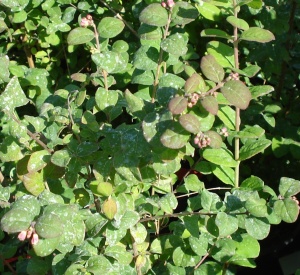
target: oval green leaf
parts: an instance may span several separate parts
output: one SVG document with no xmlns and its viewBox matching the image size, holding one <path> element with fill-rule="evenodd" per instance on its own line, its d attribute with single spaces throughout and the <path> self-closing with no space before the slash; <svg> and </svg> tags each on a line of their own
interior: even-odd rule
<svg viewBox="0 0 300 275">
<path fill-rule="evenodd" d="M 179 97 L 175 97 L 170 100 L 168 107 L 170 111 L 173 115 L 181 114 L 187 107 L 188 102 L 186 98 L 181 96 L 177 96 Z"/>
<path fill-rule="evenodd" d="M 201 104 L 204 108 L 206 110 L 213 115 L 217 115 L 219 108 L 217 99 L 213 96 L 209 95 L 200 100 Z"/>
<path fill-rule="evenodd" d="M 275 40 L 275 36 L 270 31 L 257 27 L 250 27 L 249 29 L 244 31 L 239 39 L 247 41 L 252 41 L 262 43 L 271 42 L 269 41 Z"/>
<path fill-rule="evenodd" d="M 239 159 L 240 161 L 251 158 L 253 156 L 264 151 L 266 148 L 272 144 L 272 141 L 266 139 L 262 139 L 256 140 L 252 139 L 248 141 L 247 141 L 240 151 L 240 157 Z"/>
<path fill-rule="evenodd" d="M 166 25 L 168 21 L 168 13 L 166 9 L 162 7 L 160 3 L 153 3 L 148 6 L 143 10 L 142 11 L 139 17 L 139 20 L 143 23 L 153 26 L 156 26 L 161 27 Z"/>
<path fill-rule="evenodd" d="M 181 116 L 180 115 L 179 122 L 183 128 L 189 132 L 196 134 L 200 132 L 200 123 L 199 119 L 195 116 L 191 114 L 185 114 Z"/>
<path fill-rule="evenodd" d="M 233 26 L 240 29 L 244 30 L 248 30 L 249 29 L 249 25 L 248 24 L 245 20 L 238 18 L 237 18 L 234 16 L 229 16 L 226 18 L 227 22 L 228 22 Z"/>
<path fill-rule="evenodd" d="M 216 164 L 228 167 L 234 167 L 237 165 L 237 161 L 235 159 L 234 161 L 233 154 L 227 149 L 223 148 L 217 149 L 212 149 L 208 148 L 203 150 L 203 158 L 215 164 Z"/>
<path fill-rule="evenodd" d="M 61 236 L 63 232 L 63 223 L 59 216 L 53 213 L 46 213 L 41 216 L 40 216 L 35 225 L 35 229 L 38 235 L 43 238 L 47 239 L 48 238 L 55 238 Z"/>
<path fill-rule="evenodd" d="M 74 29 L 68 34 L 67 41 L 69 45 L 75 45 L 84 44 L 90 42 L 94 37 L 94 32 L 89 29 L 80 27 Z"/>
<path fill-rule="evenodd" d="M 217 83 L 222 81 L 223 80 L 225 75 L 224 71 L 222 67 L 211 54 L 206 56 L 202 57 L 200 65 L 201 69 L 203 73 L 208 79 L 213 81 Z"/>
<path fill-rule="evenodd" d="M 246 85 L 241 81 L 237 80 L 231 80 L 227 82 L 226 82 L 222 88 L 221 87 L 221 91 L 224 96 L 230 103 L 239 108 L 243 110 L 247 108 L 252 98 L 250 91 Z"/>
<path fill-rule="evenodd" d="M 119 19 L 112 17 L 104 17 L 100 22 L 97 28 L 97 29 L 99 33 L 100 37 L 105 38 L 111 38 L 116 36 L 120 33 L 121 33 L 125 26 L 125 24 Z"/>
</svg>

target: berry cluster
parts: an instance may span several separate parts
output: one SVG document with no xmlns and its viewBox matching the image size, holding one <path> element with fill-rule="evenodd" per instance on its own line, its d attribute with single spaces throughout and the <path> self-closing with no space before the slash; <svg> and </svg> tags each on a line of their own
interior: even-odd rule
<svg viewBox="0 0 300 275">
<path fill-rule="evenodd" d="M 94 23 L 93 19 L 91 15 L 87 15 L 87 16 L 82 18 L 80 24 L 80 26 L 85 28 L 89 26 L 93 26 L 94 24 Z"/>
<path fill-rule="evenodd" d="M 201 96 L 197 93 L 192 93 L 189 97 L 188 107 L 191 108 L 195 105 L 196 105 L 200 97 Z"/>
<path fill-rule="evenodd" d="M 162 1 L 161 3 L 162 7 L 166 8 L 170 8 L 171 9 L 175 4 L 174 0 L 167 0 L 166 2 Z"/>
<path fill-rule="evenodd" d="M 194 144 L 198 146 L 200 148 L 204 148 L 210 145 L 211 141 L 210 137 L 209 137 L 206 135 L 202 133 L 198 133 L 194 139 Z"/>
<path fill-rule="evenodd" d="M 228 128 L 224 127 L 220 130 L 220 135 L 223 135 L 224 137 L 228 137 L 229 134 L 227 129 Z"/>
<path fill-rule="evenodd" d="M 36 245 L 37 244 L 39 240 L 39 236 L 38 235 L 35 231 L 34 227 L 30 226 L 29 229 L 21 231 L 18 235 L 18 239 L 21 241 L 24 241 L 26 239 L 31 239 L 31 243 L 32 245 Z"/>
</svg>

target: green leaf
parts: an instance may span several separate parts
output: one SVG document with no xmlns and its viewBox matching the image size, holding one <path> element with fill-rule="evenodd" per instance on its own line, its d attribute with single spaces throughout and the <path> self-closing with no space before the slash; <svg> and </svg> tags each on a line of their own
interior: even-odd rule
<svg viewBox="0 0 300 275">
<path fill-rule="evenodd" d="M 162 37 L 162 33 L 161 28 L 155 26 L 151 26 L 146 24 L 141 24 L 141 25 L 138 30 L 138 33 L 141 40 L 160 40 Z"/>
<path fill-rule="evenodd" d="M 229 35 L 224 31 L 217 29 L 203 29 L 205 30 L 201 31 L 200 35 L 203 37 L 216 37 L 223 38 L 227 40 L 231 40 L 232 38 L 233 37 Z"/>
<path fill-rule="evenodd" d="M 154 81 L 154 75 L 152 71 L 147 71 L 136 69 L 133 71 L 132 78 L 132 83 L 135 84 L 148 85 L 152 85 Z"/>
<path fill-rule="evenodd" d="M 246 125 L 244 129 L 238 132 L 233 132 L 232 134 L 236 137 L 249 139 L 250 138 L 259 138 L 263 136 L 265 132 L 265 130 L 258 125 L 250 126 Z"/>
<path fill-rule="evenodd" d="M 124 214 L 119 218 L 120 217 L 115 217 L 115 222 L 112 224 L 117 228 L 128 229 L 134 226 L 139 221 L 140 217 L 138 213 L 134 211 L 130 210 L 126 210 Z"/>
<path fill-rule="evenodd" d="M 11 136 L 6 136 L 0 145 L 0 158 L 1 162 L 4 162 L 17 161 L 23 158 L 23 154 L 22 153 L 21 148 L 17 142 L 17 141 L 18 140 Z"/>
<path fill-rule="evenodd" d="M 32 220 L 33 220 L 32 213 L 31 213 L 24 209 L 15 208 L 10 210 L 2 217 L 1 222 L 1 229 L 6 232 L 10 234 L 13 233 L 17 233 L 28 229 L 31 224 Z"/>
<path fill-rule="evenodd" d="M 212 148 L 217 149 L 221 148 L 223 141 L 222 142 L 222 137 L 215 131 L 206 131 L 204 134 L 210 138 L 210 142 L 209 146 Z"/>
<path fill-rule="evenodd" d="M 185 93 L 203 92 L 206 90 L 206 85 L 204 80 L 199 74 L 195 73 L 193 73 L 186 81 L 184 88 Z"/>
<path fill-rule="evenodd" d="M 56 248 L 60 241 L 60 237 L 56 238 L 46 239 L 39 239 L 38 243 L 34 245 L 33 244 L 33 249 L 36 255 L 40 257 L 45 257 L 51 254 Z"/>
<path fill-rule="evenodd" d="M 56 214 L 51 213 L 47 213 L 40 216 L 35 225 L 35 229 L 38 235 L 41 237 L 46 239 L 51 238 L 55 238 L 61 236 L 63 232 L 62 227 L 63 222 L 62 221 Z"/>
<path fill-rule="evenodd" d="M 161 42 L 161 47 L 164 51 L 177 56 L 181 56 L 187 53 L 188 49 L 187 46 L 187 42 L 183 34 L 177 33 L 176 33 L 169 36 Z"/>
<path fill-rule="evenodd" d="M 67 43 L 70 45 L 75 45 L 84 44 L 89 42 L 93 39 L 95 35 L 94 32 L 89 29 L 80 27 L 73 29 L 68 35 L 67 39 Z"/>
<path fill-rule="evenodd" d="M 204 210 L 210 211 L 214 211 L 218 209 L 220 204 L 222 204 L 220 199 L 218 195 L 214 193 L 207 191 L 209 190 L 204 189 L 203 190 L 200 195 L 201 197 L 201 204 Z"/>
<path fill-rule="evenodd" d="M 208 240 L 205 236 L 201 234 L 199 238 L 193 237 L 195 236 L 190 236 L 189 238 L 189 242 L 190 246 L 194 253 L 195 253 L 200 256 L 204 256 L 207 252 L 208 248 Z"/>
<path fill-rule="evenodd" d="M 234 53 L 233 48 L 221 42 L 217 41 L 212 41 L 207 44 L 207 50 L 208 54 L 213 55 L 217 61 L 222 67 L 227 68 L 225 67 L 234 68 Z"/>
<path fill-rule="evenodd" d="M 286 198 L 282 200 L 275 201 L 274 206 L 274 210 L 275 214 L 281 218 L 284 222 L 291 223 L 295 222 L 297 220 L 299 213 L 299 207 L 297 201 L 290 198 Z"/>
<path fill-rule="evenodd" d="M 219 109 L 218 114 L 217 114 L 219 118 L 225 125 L 228 129 L 233 130 L 235 129 L 235 111 L 229 106 L 221 106 Z"/>
<path fill-rule="evenodd" d="M 30 0 L 10 0 L 12 1 L 6 0 L 2 0 L 1 2 L 1 6 L 2 5 L 11 9 L 13 10 L 11 11 L 18 11 L 23 9 L 28 5 L 29 1 Z"/>
<path fill-rule="evenodd" d="M 174 5 L 172 9 L 171 19 L 171 23 L 175 25 L 185 25 L 195 20 L 198 16 L 198 12 L 196 8 L 191 5 L 192 4 L 185 2 L 182 1 L 175 3 L 175 7 Z"/>
<path fill-rule="evenodd" d="M 204 183 L 200 181 L 196 175 L 192 174 L 191 174 L 184 178 L 185 185 L 184 183 L 184 185 L 187 190 L 194 192 L 200 192 L 204 187 Z"/>
<path fill-rule="evenodd" d="M 245 233 L 244 234 L 240 234 L 233 237 L 234 242 L 235 240 L 236 248 L 236 255 L 239 259 L 239 257 L 250 258 L 257 258 L 259 255 L 260 251 L 260 247 L 259 243 L 256 239 Z"/>
<path fill-rule="evenodd" d="M 266 217 L 268 214 L 267 209 L 266 200 L 262 198 L 258 198 L 257 196 L 251 196 L 246 200 L 245 207 L 247 211 L 251 214 L 256 217 Z"/>
<path fill-rule="evenodd" d="M 228 261 L 235 253 L 235 249 L 236 249 L 234 241 L 227 237 L 228 238 L 218 239 L 216 242 L 214 247 L 212 247 L 211 252 L 212 257 L 217 261 L 223 263 L 228 262 Z"/>
<path fill-rule="evenodd" d="M 115 106 L 118 100 L 118 92 L 116 91 L 108 91 L 105 89 L 101 87 L 99 88 L 98 88 L 95 95 L 95 99 L 97 106 L 100 110 L 104 111 L 108 110 L 109 107 L 111 107 Z"/>
<path fill-rule="evenodd" d="M 269 224 L 267 219 L 265 218 L 259 218 L 248 216 L 250 217 L 246 217 L 245 222 L 245 227 L 248 234 L 254 238 L 258 240 L 260 240 L 265 239 L 268 235 L 270 231 L 270 224 Z"/>
<path fill-rule="evenodd" d="M 139 244 L 143 243 L 146 239 L 147 235 L 148 235 L 147 230 L 143 224 L 141 223 L 137 223 L 137 224 L 130 228 L 130 231 L 131 235 L 134 239 L 137 244 Z"/>
<path fill-rule="evenodd" d="M 7 85 L 4 91 L 4 92 L 1 93 L 0 98 L 0 110 L 9 112 L 11 113 L 17 107 L 23 106 L 27 104 L 29 101 L 26 97 L 21 87 L 17 77 L 15 76 L 14 76 Z"/>
<path fill-rule="evenodd" d="M 9 65 L 9 60 L 8 56 L 0 56 L 0 84 L 5 83 L 3 82 L 8 82 L 10 81 L 9 74 L 10 76 Z M 0 28 L 1 30 L 1 25 L 0 24 Z M 1 18 L 0 21 L 1 23 Z M 0 32 L 1 34 L 1 31 Z"/>
<path fill-rule="evenodd" d="M 200 132 L 200 123 L 199 119 L 195 116 L 191 114 L 184 114 L 179 117 L 179 122 L 183 128 L 189 132 L 196 134 Z"/>
<path fill-rule="evenodd" d="M 240 37 L 241 40 L 258 42 L 260 43 L 264 43 L 269 42 L 276 39 L 275 38 L 274 36 L 270 31 L 257 27 L 250 27 L 249 29 L 244 31 Z"/>
<path fill-rule="evenodd" d="M 117 208 L 118 208 L 116 203 L 114 199 L 110 197 L 102 204 L 102 210 L 105 215 L 108 219 L 112 220 L 117 212 Z"/>
<path fill-rule="evenodd" d="M 250 91 L 246 85 L 242 82 L 238 80 L 231 80 L 227 82 L 226 82 L 222 88 L 221 87 L 221 91 L 224 96 L 230 103 L 239 108 L 243 110 L 247 108 L 249 104 L 251 99 L 251 95 Z"/>
<path fill-rule="evenodd" d="M 247 4 L 248 6 L 254 9 L 261 9 L 261 8 L 263 4 L 262 0 L 253 0 L 248 3 Z"/>
<path fill-rule="evenodd" d="M 202 57 L 200 65 L 201 69 L 203 73 L 208 79 L 213 81 L 217 83 L 222 81 L 223 80 L 225 75 L 224 71 L 222 67 L 211 54 L 206 56 Z"/>
<path fill-rule="evenodd" d="M 264 186 L 264 182 L 259 178 L 255 176 L 251 176 L 243 181 L 240 186 L 241 189 L 245 189 L 253 191 L 257 191 L 262 190 Z"/>
<path fill-rule="evenodd" d="M 207 261 L 202 264 L 201 265 L 198 269 L 195 270 L 194 275 L 205 275 L 203 274 L 212 275 L 222 275 L 223 271 L 223 266 L 220 264 L 216 262 L 211 261 Z"/>
<path fill-rule="evenodd" d="M 150 70 L 156 70 L 158 65 L 157 63 L 159 58 L 159 52 L 157 48 L 147 45 L 142 45 L 137 51 L 134 56 L 133 63 L 134 66 L 138 69 L 147 71 Z"/>
<path fill-rule="evenodd" d="M 143 23 L 153 26 L 155 26 L 162 27 L 166 25 L 168 21 L 168 13 L 166 9 L 162 7 L 160 3 L 155 3 L 151 4 L 144 9 L 142 11 L 139 16 L 139 20 Z"/>
<path fill-rule="evenodd" d="M 247 30 L 249 29 L 249 25 L 248 24 L 245 20 L 238 18 L 237 18 L 234 16 L 229 16 L 226 18 L 227 22 L 228 22 L 234 27 L 239 28 L 237 29 Z"/>
<path fill-rule="evenodd" d="M 233 155 L 228 149 L 223 148 L 217 149 L 213 149 L 207 148 L 203 150 L 203 158 L 215 164 L 220 165 L 227 167 L 235 167 L 237 164 L 238 163 L 234 160 Z"/>
<path fill-rule="evenodd" d="M 28 161 L 27 168 L 28 172 L 35 172 L 40 170 L 46 166 L 50 159 L 50 153 L 46 150 L 40 150 L 42 151 L 37 151 L 32 153 Z"/>
<path fill-rule="evenodd" d="M 186 131 L 176 124 L 174 128 L 170 129 L 167 129 L 160 138 L 161 142 L 165 147 L 173 149 L 179 149 L 186 145 L 187 141 L 188 143 L 189 135 Z"/>
<path fill-rule="evenodd" d="M 283 177 L 280 179 L 279 188 L 280 195 L 286 198 L 297 195 L 300 191 L 300 181 L 291 178 Z"/>
<path fill-rule="evenodd" d="M 63 149 L 61 150 L 55 151 L 51 158 L 51 162 L 56 165 L 60 167 L 66 167 L 68 164 L 71 158 L 70 154 L 68 150 Z"/>
<path fill-rule="evenodd" d="M 261 139 L 255 140 L 251 139 L 247 140 L 247 141 L 244 145 L 240 150 L 240 157 L 239 159 L 240 161 L 248 159 L 259 153 L 263 152 L 267 147 L 271 145 L 272 142 L 270 140 L 264 139 L 263 138 Z"/>
<path fill-rule="evenodd" d="M 220 17 L 221 13 L 221 10 L 213 4 L 201 1 L 201 4 L 197 4 L 197 6 L 196 6 L 201 15 L 205 18 L 212 21 L 218 21 Z"/>
<path fill-rule="evenodd" d="M 209 95 L 207 96 L 206 96 L 200 101 L 202 106 L 210 113 L 213 115 L 217 115 L 219 108 L 217 100 L 214 96 L 210 95 Z"/>
<path fill-rule="evenodd" d="M 193 266 L 200 260 L 200 256 L 196 255 L 189 249 L 182 250 L 184 249 L 181 247 L 177 247 L 174 251 L 172 257 L 175 265 L 184 267 Z"/>
<path fill-rule="evenodd" d="M 93 55 L 91 56 L 93 61 L 98 67 L 103 69 L 109 73 L 113 73 L 116 69 L 120 61 L 120 56 L 118 53 L 111 51 L 106 51 L 104 52 L 91 54 Z"/>
<path fill-rule="evenodd" d="M 214 175 L 224 183 L 229 185 L 234 186 L 234 180 L 235 174 L 234 176 L 234 171 L 232 168 L 224 166 L 225 165 L 216 165 L 212 164 L 209 166 L 213 167 L 211 169 Z"/>
<path fill-rule="evenodd" d="M 164 195 L 164 196 L 160 198 L 159 203 L 160 206 L 163 211 L 168 214 L 172 214 L 174 209 L 177 207 L 178 203 L 178 202 L 174 194 L 172 193 L 168 193 L 170 194 Z"/>
<path fill-rule="evenodd" d="M 38 196 L 39 194 L 45 190 L 44 180 L 43 171 L 39 172 L 33 171 L 35 172 L 28 173 L 21 176 L 20 178 L 22 181 L 27 191 L 34 195 L 34 196 Z"/>
<path fill-rule="evenodd" d="M 98 183 L 97 181 L 97 194 L 101 195 L 99 196 L 103 196 L 107 197 L 110 196 L 113 192 L 113 187 L 111 183 L 107 182 L 100 182 Z"/>
<path fill-rule="evenodd" d="M 112 269 L 112 265 L 108 259 L 102 255 L 97 255 L 89 258 L 89 259 L 87 262 L 86 270 L 95 274 L 100 274 L 98 273 L 105 274 L 110 274 L 110 273 Z"/>
<path fill-rule="evenodd" d="M 130 112 L 131 113 L 136 117 L 140 118 L 141 120 L 145 117 L 146 113 L 144 109 L 145 105 L 144 101 L 133 94 L 127 89 L 125 91 L 125 98 L 127 102 L 128 108 Z"/>
<path fill-rule="evenodd" d="M 100 37 L 105 38 L 112 38 L 116 36 L 124 30 L 125 24 L 119 19 L 112 17 L 104 17 L 100 22 L 97 28 Z"/>
<path fill-rule="evenodd" d="M 62 196 L 49 192 L 51 191 L 45 190 L 38 196 L 39 203 L 42 205 L 56 204 L 63 204 L 64 202 L 64 200 Z"/>
<path fill-rule="evenodd" d="M 129 252 L 127 252 L 124 246 L 118 245 L 114 245 L 116 246 L 108 246 L 105 250 L 105 251 L 104 255 L 116 259 L 120 264 L 124 265 L 128 265 L 132 262 L 133 258 L 133 255 Z"/>
<path fill-rule="evenodd" d="M 178 96 L 171 99 L 168 105 L 168 107 L 171 113 L 174 115 L 180 114 L 187 108 L 188 102 L 186 98 L 181 96 Z"/>
<path fill-rule="evenodd" d="M 229 215 L 223 212 L 218 212 L 216 217 L 215 222 L 219 229 L 219 237 L 226 237 L 232 234 L 237 231 L 238 227 L 238 219 L 235 217 L 231 215 Z"/>
</svg>

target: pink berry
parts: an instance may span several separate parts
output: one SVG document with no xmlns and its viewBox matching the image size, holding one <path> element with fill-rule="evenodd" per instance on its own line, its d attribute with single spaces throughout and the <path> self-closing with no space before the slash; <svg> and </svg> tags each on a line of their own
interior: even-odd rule
<svg viewBox="0 0 300 275">
<path fill-rule="evenodd" d="M 25 240 L 27 235 L 27 231 L 24 230 L 22 231 L 18 234 L 18 238 L 20 241 L 24 241 Z"/>
<path fill-rule="evenodd" d="M 161 2 L 162 7 L 166 8 L 167 6 L 168 5 L 164 2 Z"/>
<path fill-rule="evenodd" d="M 84 16 L 81 20 L 80 25 L 82 27 L 88 27 L 90 25 L 90 21 L 85 17 Z"/>
<path fill-rule="evenodd" d="M 169 8 L 171 8 L 175 5 L 174 0 L 167 0 L 167 4 Z"/>
<path fill-rule="evenodd" d="M 39 239 L 38 235 L 35 233 L 34 232 L 31 240 L 31 244 L 33 245 L 36 245 L 38 243 Z"/>
</svg>

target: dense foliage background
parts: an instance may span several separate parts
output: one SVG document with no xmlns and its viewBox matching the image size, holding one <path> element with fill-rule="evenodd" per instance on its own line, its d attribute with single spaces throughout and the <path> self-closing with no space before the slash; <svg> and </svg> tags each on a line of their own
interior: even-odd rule
<svg viewBox="0 0 300 275">
<path fill-rule="evenodd" d="M 89 0 L 85 1 L 69 0 L 1 0 L 0 5 L 0 167 L 0 270 L 1 274 L 232 274 L 255 269 L 257 260 L 259 270 L 271 259 L 270 272 L 274 266 L 272 260 L 294 251 L 300 228 L 297 220 L 299 211 L 297 195 L 300 190 L 300 149 L 299 70 L 300 66 L 299 1 L 271 0 L 162 1 L 150 0 Z"/>
</svg>

